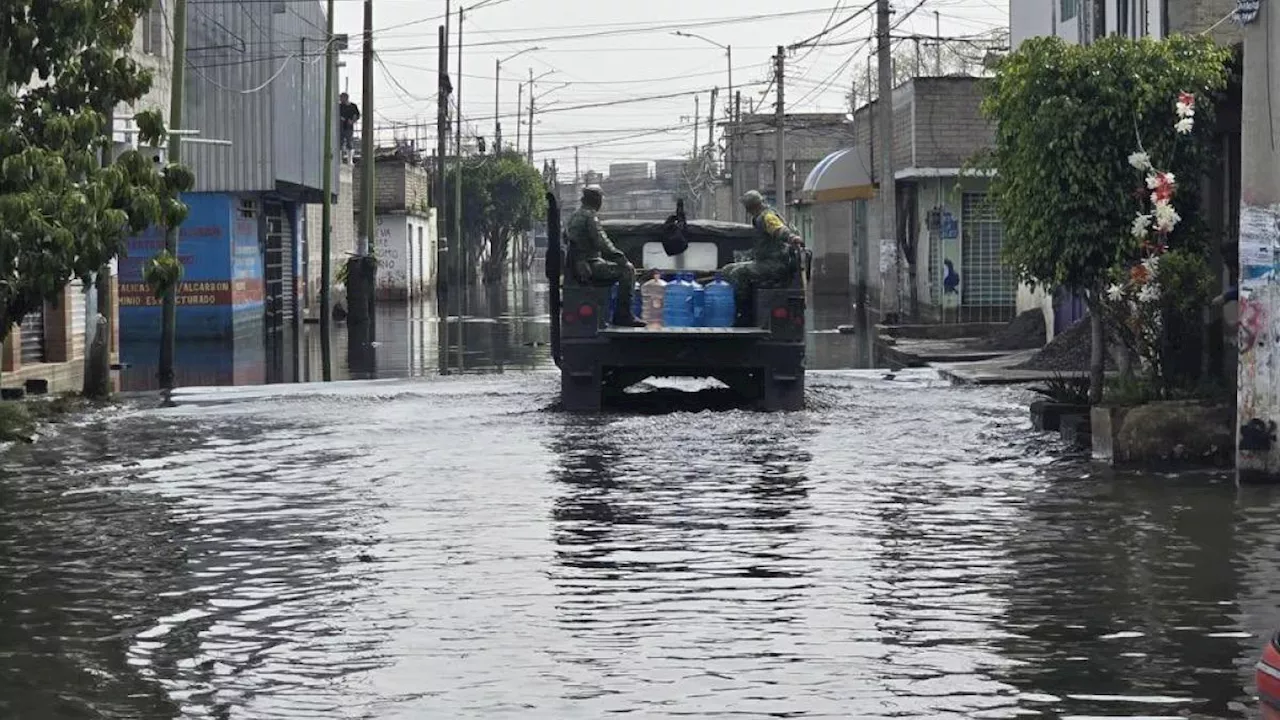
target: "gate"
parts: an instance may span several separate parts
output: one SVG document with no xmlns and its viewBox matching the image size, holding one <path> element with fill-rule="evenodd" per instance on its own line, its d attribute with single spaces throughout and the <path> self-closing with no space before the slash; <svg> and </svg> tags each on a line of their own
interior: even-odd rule
<svg viewBox="0 0 1280 720">
<path fill-rule="evenodd" d="M 1017 284 L 1016 274 L 1001 261 L 1004 236 L 1003 226 L 989 197 L 984 193 L 965 193 L 962 198 L 961 282 L 964 289 L 961 302 L 967 321 L 999 322 L 1011 320 L 1015 313 Z"/>
<path fill-rule="evenodd" d="M 41 308 L 23 317 L 20 326 L 20 332 L 21 348 L 20 361 L 22 365 L 44 362 L 45 355 L 44 346 L 45 333 L 44 324 L 44 312 Z"/>
</svg>

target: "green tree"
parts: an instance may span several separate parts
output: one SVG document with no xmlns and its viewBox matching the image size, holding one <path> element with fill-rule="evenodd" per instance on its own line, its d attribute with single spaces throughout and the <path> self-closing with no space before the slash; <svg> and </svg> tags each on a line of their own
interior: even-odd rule
<svg viewBox="0 0 1280 720">
<path fill-rule="evenodd" d="M 992 189 L 1006 232 L 1005 259 L 1032 286 L 1064 288 L 1083 294 L 1091 310 L 1093 343 L 1091 399 L 1101 400 L 1105 345 L 1102 308 L 1108 276 L 1117 264 L 1131 263 L 1142 247 L 1130 230 L 1148 192 L 1128 160 L 1141 146 L 1178 177 L 1182 221 L 1168 238 L 1169 247 L 1198 248 L 1207 240 L 1198 207 L 1200 196 L 1197 186 L 1212 158 L 1215 101 L 1226 86 L 1230 53 L 1204 38 L 1177 36 L 1163 41 L 1107 38 L 1089 46 L 1070 45 L 1057 38 L 1032 38 L 998 63 L 996 75 L 988 84 L 982 110 L 996 122 L 995 146 L 988 159 L 996 172 Z M 1187 137 L 1170 131 L 1177 120 L 1175 104 L 1180 92 L 1195 93 L 1197 130 Z"/>
<path fill-rule="evenodd" d="M 500 282 L 508 262 L 512 239 L 519 233 L 532 229 L 534 221 L 545 219 L 546 209 L 544 182 L 539 172 L 527 163 L 521 155 L 513 152 L 504 152 L 498 155 L 482 156 L 469 159 L 462 165 L 462 223 L 465 257 L 455 259 L 464 263 L 468 273 L 473 273 L 478 268 L 483 282 L 487 284 Z M 447 197 L 454 198 L 458 172 L 454 170 L 449 173 L 447 181 Z M 451 203 L 446 212 L 448 227 L 454 227 L 455 207 Z"/>
<path fill-rule="evenodd" d="M 117 105 L 135 103 L 148 91 L 152 77 L 127 56 L 138 18 L 150 8 L 151 0 L 61 0 L 54 2 L 0 1 L 0 72 L 5 86 L 0 95 L 0 342 L 6 337 L 13 323 L 59 293 L 76 276 L 86 281 L 121 252 L 125 238 L 154 224 L 179 224 L 188 211 L 177 196 L 193 184 L 191 172 L 177 165 L 159 169 L 139 152 L 126 152 L 114 163 L 103 167 L 99 153 L 111 151 L 111 133 L 106 121 Z M 158 112 L 148 111 L 135 115 L 142 142 L 157 145 L 167 134 Z M 181 270 L 174 257 L 156 257 L 150 264 L 153 283 L 175 282 Z"/>
</svg>

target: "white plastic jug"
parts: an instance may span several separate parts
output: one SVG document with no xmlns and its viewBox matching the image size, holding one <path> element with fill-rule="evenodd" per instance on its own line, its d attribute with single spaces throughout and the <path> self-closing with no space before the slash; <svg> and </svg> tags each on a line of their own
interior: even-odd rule
<svg viewBox="0 0 1280 720">
<path fill-rule="evenodd" d="M 662 327 L 666 292 L 666 284 L 656 272 L 652 278 L 641 286 L 642 304 L 642 320 L 651 328 Z"/>
</svg>

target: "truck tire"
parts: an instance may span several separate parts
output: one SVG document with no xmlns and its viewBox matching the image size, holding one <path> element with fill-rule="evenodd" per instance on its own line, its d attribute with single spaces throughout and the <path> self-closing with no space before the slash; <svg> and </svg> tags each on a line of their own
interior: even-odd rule
<svg viewBox="0 0 1280 720">
<path fill-rule="evenodd" d="M 803 410 L 805 402 L 805 386 L 803 369 L 793 376 L 781 377 L 774 370 L 766 369 L 760 376 L 760 382 L 761 394 L 758 403 L 760 409 L 769 412 L 791 412 Z"/>
<path fill-rule="evenodd" d="M 566 370 L 562 370 L 561 389 L 561 400 L 562 408 L 565 412 L 578 413 L 588 413 L 599 412 L 602 406 L 603 390 L 600 370 L 596 369 L 592 375 L 575 377 Z"/>
</svg>

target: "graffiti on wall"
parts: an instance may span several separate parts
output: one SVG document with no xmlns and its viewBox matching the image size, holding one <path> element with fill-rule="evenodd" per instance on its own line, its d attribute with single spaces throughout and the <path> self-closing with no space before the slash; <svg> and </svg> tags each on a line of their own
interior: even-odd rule
<svg viewBox="0 0 1280 720">
<path fill-rule="evenodd" d="M 961 258 L 959 223 L 953 212 L 945 205 L 938 205 L 929 210 L 926 216 L 926 225 L 931 236 L 931 242 L 936 242 L 938 247 L 938 255 L 941 259 L 938 268 L 938 276 L 933 280 L 941 290 L 939 294 L 941 307 L 951 309 L 961 306 L 962 293 Z"/>
</svg>

